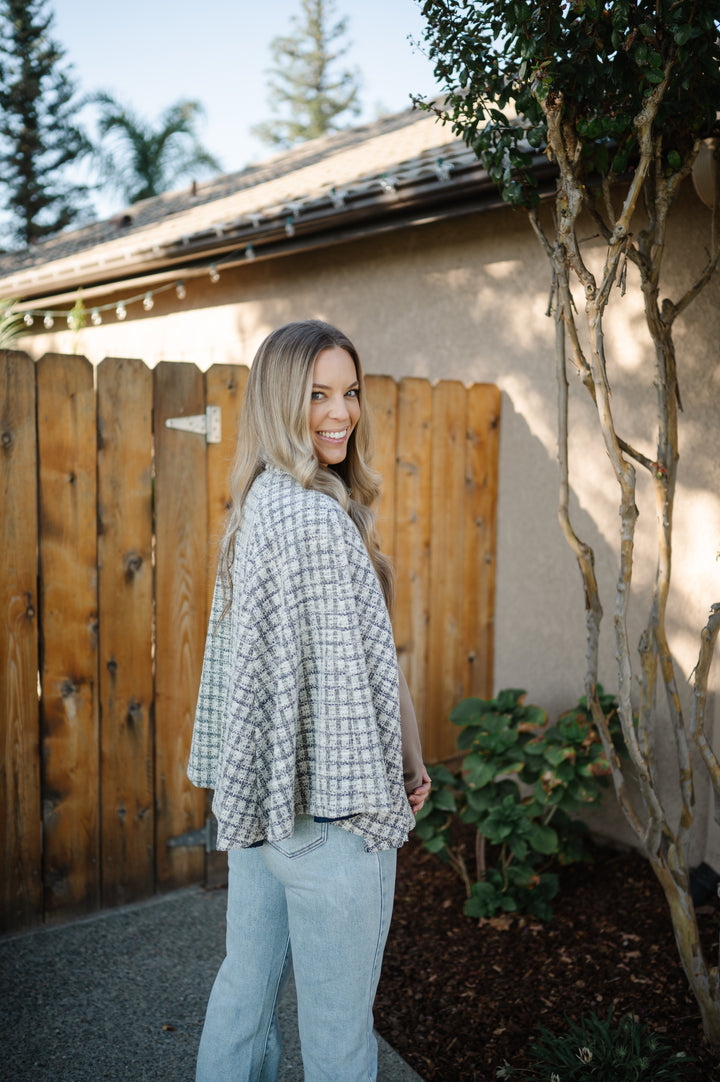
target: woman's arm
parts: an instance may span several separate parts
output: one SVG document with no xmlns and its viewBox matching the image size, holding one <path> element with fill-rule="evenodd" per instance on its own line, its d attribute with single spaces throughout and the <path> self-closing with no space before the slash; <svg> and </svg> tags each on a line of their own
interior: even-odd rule
<svg viewBox="0 0 720 1082">
<path fill-rule="evenodd" d="M 430 790 L 430 780 L 423 762 L 416 716 L 406 679 L 402 669 L 398 664 L 399 682 L 399 693 L 404 782 L 406 792 L 414 814 L 419 812 Z"/>
</svg>

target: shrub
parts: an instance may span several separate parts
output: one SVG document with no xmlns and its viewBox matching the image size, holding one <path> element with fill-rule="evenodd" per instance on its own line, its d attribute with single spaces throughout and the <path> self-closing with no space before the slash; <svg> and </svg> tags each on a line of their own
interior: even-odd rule
<svg viewBox="0 0 720 1082">
<path fill-rule="evenodd" d="M 460 729 L 458 749 L 466 753 L 460 769 L 454 773 L 442 764 L 430 768 L 432 791 L 417 819 L 416 830 L 426 849 L 450 863 L 464 880 L 467 896 L 465 914 L 482 919 L 499 913 L 526 913 L 549 921 L 559 880 L 552 868 L 587 858 L 586 825 L 575 816 L 584 806 L 599 803 L 602 787 L 608 784 L 609 767 L 601 744 L 581 698 L 578 706 L 549 726 L 545 710 L 523 702 L 525 691 L 508 688 L 489 701 L 472 698 L 461 701 L 449 717 Z M 454 841 L 453 826 L 457 819 L 475 827 L 475 877 L 473 882 L 463 850 Z M 601 692 L 601 702 L 614 732 L 618 731 L 615 699 Z"/>
<path fill-rule="evenodd" d="M 612 1024 L 612 1007 L 604 1021 L 594 1013 L 583 1017 L 577 1022 L 568 1019 L 568 1028 L 563 1034 L 554 1034 L 539 1026 L 541 1036 L 539 1041 L 530 1045 L 529 1058 L 535 1062 L 528 1070 L 519 1070 L 506 1063 L 495 1072 L 498 1079 L 516 1079 L 520 1082 L 600 1082 L 680 1082 L 694 1059 L 681 1053 L 675 1053 L 632 1015 L 624 1015 L 617 1024 Z"/>
</svg>

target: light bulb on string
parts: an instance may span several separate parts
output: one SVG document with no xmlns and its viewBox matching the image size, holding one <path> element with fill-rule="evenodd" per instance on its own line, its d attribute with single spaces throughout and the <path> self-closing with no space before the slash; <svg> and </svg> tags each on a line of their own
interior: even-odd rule
<svg viewBox="0 0 720 1082">
<path fill-rule="evenodd" d="M 285 220 L 285 232 L 288 237 L 293 237 L 295 233 L 295 227 L 293 221 L 292 216 L 288 216 Z"/>
<path fill-rule="evenodd" d="M 154 305 L 154 300 L 152 292 L 148 292 L 145 296 L 142 303 L 145 311 L 151 311 Z"/>
<path fill-rule="evenodd" d="M 116 308 L 116 315 L 117 319 L 121 321 L 125 319 L 127 315 L 127 311 L 123 302 L 119 302 Z"/>
<path fill-rule="evenodd" d="M 213 284 L 217 282 L 220 276 L 215 263 L 210 265 L 209 275 L 210 279 Z"/>
<path fill-rule="evenodd" d="M 176 293 L 177 297 L 181 300 L 185 299 L 187 293 L 186 288 L 182 280 L 179 280 L 176 286 Z"/>
<path fill-rule="evenodd" d="M 94 326 L 98 326 L 102 324 L 102 317 L 99 310 L 96 308 L 92 309 L 90 318 L 91 322 Z"/>
<path fill-rule="evenodd" d="M 54 322 L 53 316 L 49 313 L 47 313 L 44 318 L 43 323 L 45 328 L 49 330 L 53 328 Z"/>
<path fill-rule="evenodd" d="M 26 312 L 23 317 L 23 321 L 26 326 L 30 327 L 34 324 L 34 319 L 31 313 Z"/>
<path fill-rule="evenodd" d="M 248 244 L 245 249 L 244 253 L 247 260 L 253 260 L 255 257 L 255 251 L 252 245 Z"/>
</svg>

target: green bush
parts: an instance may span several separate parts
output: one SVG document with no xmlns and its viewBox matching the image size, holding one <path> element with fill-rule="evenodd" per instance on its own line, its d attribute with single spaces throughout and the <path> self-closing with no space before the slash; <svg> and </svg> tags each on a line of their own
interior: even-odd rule
<svg viewBox="0 0 720 1082">
<path fill-rule="evenodd" d="M 599 803 L 602 787 L 608 785 L 609 769 L 600 740 L 590 720 L 584 699 L 550 726 L 544 710 L 524 703 L 524 690 L 507 688 L 490 701 L 471 698 L 461 701 L 449 717 L 461 730 L 456 745 L 466 755 L 456 773 L 441 764 L 430 768 L 432 791 L 417 819 L 416 829 L 426 849 L 450 863 L 464 880 L 467 894 L 465 914 L 482 919 L 501 913 L 526 913 L 549 921 L 559 880 L 553 868 L 587 858 L 586 826 L 576 815 L 585 806 Z M 475 875 L 473 880 L 463 850 L 455 843 L 453 826 L 457 819 L 475 827 Z M 599 689 L 601 703 L 615 737 L 620 740 L 616 701 Z"/>
<path fill-rule="evenodd" d="M 617 1024 L 612 1024 L 612 1008 L 604 1021 L 593 1012 L 576 1022 L 568 1020 L 567 1030 L 561 1034 L 554 1034 L 539 1026 L 541 1036 L 539 1041 L 530 1045 L 529 1058 L 535 1062 L 528 1070 L 516 1069 L 507 1063 L 495 1071 L 498 1079 L 516 1079 L 520 1082 L 635 1082 L 681 1082 L 688 1067 L 694 1063 L 693 1058 L 682 1053 L 675 1053 L 632 1015 L 624 1015 Z"/>
</svg>

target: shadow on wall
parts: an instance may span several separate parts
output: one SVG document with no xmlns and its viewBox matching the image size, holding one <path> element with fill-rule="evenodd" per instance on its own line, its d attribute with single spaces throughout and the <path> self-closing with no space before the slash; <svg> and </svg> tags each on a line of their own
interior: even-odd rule
<svg viewBox="0 0 720 1082">
<path fill-rule="evenodd" d="M 575 705 L 584 692 L 586 636 L 582 579 L 574 556 L 563 535 L 557 517 L 559 467 L 508 395 L 503 393 L 502 412 L 496 604 L 495 688 L 525 687 L 528 700 L 547 710 L 551 719 Z M 604 613 L 600 634 L 600 682 L 613 694 L 618 688 L 613 612 L 619 555 L 605 540 L 591 514 L 580 505 L 574 490 L 570 493 L 570 518 L 577 535 L 592 546 Z M 679 811 L 676 745 L 660 679 L 656 695 L 658 706 L 655 742 L 660 793 L 673 814 Z M 720 852 L 720 841 L 712 824 L 710 783 L 697 753 L 693 753 L 696 770 L 696 828 L 691 859 L 694 864 Z M 629 844 L 637 844 L 612 791 L 608 791 L 601 808 L 587 817 L 595 833 Z M 690 708 L 689 674 L 676 652 L 671 652 L 687 719 Z M 634 593 L 631 627 L 647 619 L 645 590 Z M 630 631 L 630 652 L 635 673 L 639 672 L 638 635 Z M 712 736 L 716 697 L 710 694 L 707 705 L 707 734 Z M 637 704 L 641 687 L 635 676 L 633 701 Z M 686 620 L 687 634 L 699 634 Z"/>
</svg>

